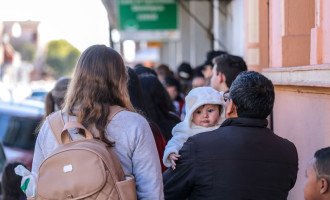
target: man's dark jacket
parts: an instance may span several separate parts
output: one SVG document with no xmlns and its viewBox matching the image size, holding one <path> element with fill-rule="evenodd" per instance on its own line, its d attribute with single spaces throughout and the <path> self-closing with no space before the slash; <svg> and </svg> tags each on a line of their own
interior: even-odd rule
<svg viewBox="0 0 330 200">
<path fill-rule="evenodd" d="M 229 200 L 233 199 L 242 200 L 286 200 L 288 195 L 289 190 L 293 187 L 296 181 L 298 168 L 298 158 L 297 151 L 293 143 L 274 134 L 271 130 L 267 128 L 267 120 L 263 119 L 245 118 L 232 118 L 226 120 L 219 129 L 209 132 L 201 133 L 189 138 L 180 151 L 180 157 L 175 170 L 169 169 L 163 173 L 165 199 L 182 200 L 188 198 L 193 200 L 198 199 L 204 200 L 215 199 Z"/>
</svg>

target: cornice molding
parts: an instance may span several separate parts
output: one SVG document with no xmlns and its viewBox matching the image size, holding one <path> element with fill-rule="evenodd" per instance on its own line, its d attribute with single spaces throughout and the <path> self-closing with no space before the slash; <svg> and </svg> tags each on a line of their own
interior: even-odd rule
<svg viewBox="0 0 330 200">
<path fill-rule="evenodd" d="M 295 67 L 290 67 L 268 68 L 264 68 L 261 73 L 271 80 L 275 86 L 287 86 L 310 87 L 315 87 L 330 88 L 330 64 L 323 64 L 321 65 L 315 65 Z"/>
</svg>

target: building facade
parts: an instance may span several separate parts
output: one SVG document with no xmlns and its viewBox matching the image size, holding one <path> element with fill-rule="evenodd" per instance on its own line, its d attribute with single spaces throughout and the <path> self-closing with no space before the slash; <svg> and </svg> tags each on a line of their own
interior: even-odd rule
<svg viewBox="0 0 330 200">
<path fill-rule="evenodd" d="M 261 72 L 273 81 L 275 88 L 275 105 L 273 111 L 272 118 L 273 128 L 275 133 L 294 142 L 297 148 L 299 157 L 299 170 L 296 185 L 290 193 L 288 199 L 303 199 L 303 190 L 305 178 L 305 170 L 308 162 L 312 157 L 316 150 L 330 145 L 330 123 L 329 125 L 330 114 L 329 110 L 330 106 L 330 26 L 329 22 L 330 18 L 330 14 L 327 10 L 330 6 L 330 1 L 326 0 L 245 0 L 246 48 L 246 58 L 250 70 L 255 70 Z"/>
<path fill-rule="evenodd" d="M 219 0 L 197 1 L 183 0 L 185 1 L 178 1 L 179 23 L 179 28 L 181 36 L 179 40 L 163 43 L 160 49 L 160 58 L 161 62 L 166 63 L 175 71 L 177 66 L 182 62 L 189 62 L 193 68 L 205 62 L 206 57 L 206 53 L 211 50 L 220 50 L 243 57 L 245 57 L 245 8 L 245 4 L 244 0 L 237 0 L 233 1 L 229 0 Z"/>
</svg>

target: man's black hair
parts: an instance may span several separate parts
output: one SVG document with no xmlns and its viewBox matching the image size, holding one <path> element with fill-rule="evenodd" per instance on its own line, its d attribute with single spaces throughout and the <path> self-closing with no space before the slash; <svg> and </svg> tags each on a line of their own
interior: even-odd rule
<svg viewBox="0 0 330 200">
<path fill-rule="evenodd" d="M 157 77 L 157 74 L 155 70 L 151 68 L 146 67 L 141 64 L 137 64 L 134 68 L 135 73 L 139 76 L 144 75 L 152 75 L 156 77 Z"/>
<path fill-rule="evenodd" d="M 214 66 L 213 65 L 213 60 L 214 58 L 223 54 L 227 54 L 226 52 L 222 51 L 208 51 L 206 55 L 206 59 L 203 65 L 204 67 L 208 65 Z"/>
<path fill-rule="evenodd" d="M 226 83 L 228 87 L 229 88 L 230 88 L 233 81 L 234 81 L 238 74 L 242 72 L 247 70 L 247 66 L 245 62 L 241 57 L 228 54 L 223 54 L 214 58 L 213 62 L 215 65 L 217 74 L 220 72 L 224 74 L 226 78 Z"/>
<path fill-rule="evenodd" d="M 275 96 L 274 91 L 274 87 L 271 81 L 261 74 L 257 72 L 253 71 L 247 71 L 239 74 L 235 80 L 232 84 L 230 88 L 230 97 L 233 101 L 236 106 L 238 116 L 241 117 L 259 118 L 264 119 L 270 114 L 273 108 Z"/>
<path fill-rule="evenodd" d="M 317 178 L 320 178 L 324 176 L 324 178 L 326 178 L 330 183 L 330 147 L 328 147 L 320 149 L 315 152 L 314 157 L 316 159 L 315 163 L 315 167 L 317 172 Z"/>
</svg>

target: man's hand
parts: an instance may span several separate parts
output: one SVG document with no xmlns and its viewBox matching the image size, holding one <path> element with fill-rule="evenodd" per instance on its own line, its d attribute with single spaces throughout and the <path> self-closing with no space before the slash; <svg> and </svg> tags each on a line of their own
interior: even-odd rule
<svg viewBox="0 0 330 200">
<path fill-rule="evenodd" d="M 176 165 L 175 161 L 179 159 L 178 158 L 181 156 L 175 153 L 171 153 L 169 156 L 169 160 L 170 160 L 172 165 L 172 169 L 175 170 L 176 169 Z"/>
</svg>

